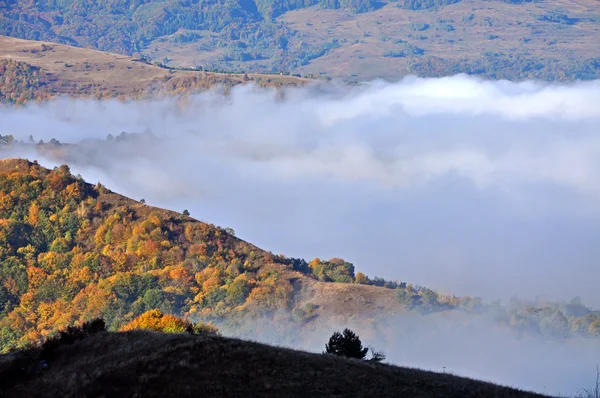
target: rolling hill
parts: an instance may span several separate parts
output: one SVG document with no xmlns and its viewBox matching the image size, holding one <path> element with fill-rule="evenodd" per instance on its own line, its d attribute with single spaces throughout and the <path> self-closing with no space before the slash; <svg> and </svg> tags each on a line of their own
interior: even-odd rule
<svg viewBox="0 0 600 398">
<path fill-rule="evenodd" d="M 491 78 L 565 80 L 598 78 L 600 52 L 596 45 L 600 31 L 600 12 L 595 0 L 522 1 L 518 0 L 420 0 L 382 1 L 369 0 L 235 1 L 123 1 L 105 0 L 97 2 L 0 1 L 0 34 L 27 39 L 44 40 L 130 55 L 141 54 L 163 64 L 214 70 L 260 72 L 287 72 L 314 75 L 324 74 L 349 80 L 380 78 L 396 79 L 407 74 L 435 76 L 464 72 Z"/>
<path fill-rule="evenodd" d="M 208 72 L 193 70 L 175 70 L 159 64 L 152 64 L 143 59 L 112 53 L 48 42 L 43 42 L 0 36 L 0 102 L 16 103 L 20 104 L 33 100 L 44 100 L 57 96 L 134 99 L 155 97 L 164 94 L 180 94 L 206 90 L 218 84 L 228 89 L 236 85 L 252 82 L 262 87 L 300 86 L 306 84 L 309 80 L 291 76 L 248 74 L 231 74 Z"/>
<path fill-rule="evenodd" d="M 180 213 L 154 208 L 111 192 L 100 184 L 91 185 L 70 174 L 67 166 L 49 170 L 25 160 L 9 159 L 0 161 L 1 208 L 0 213 L 0 280 L 0 353 L 39 343 L 62 328 L 79 321 L 102 316 L 111 329 L 116 329 L 143 312 L 155 308 L 189 318 L 214 320 L 235 319 L 262 314 L 296 310 L 295 315 L 300 326 L 315 316 L 331 314 L 344 318 L 355 316 L 371 317 L 380 311 L 401 312 L 405 309 L 396 299 L 395 290 L 351 283 L 355 281 L 354 266 L 340 259 L 306 261 L 276 256 L 238 239 L 226 230 L 200 222 Z M 348 282 L 334 285 L 326 281 Z M 363 275 L 365 284 L 372 282 Z"/>
<path fill-rule="evenodd" d="M 38 397 L 94 397 L 98 396 L 127 397 L 131 396 L 160 397 L 172 396 L 183 397 L 203 395 L 212 397 L 247 396 L 276 397 L 317 396 L 340 397 L 395 397 L 399 396 L 422 397 L 543 397 L 541 395 L 442 373 L 437 373 L 291 350 L 245 341 L 214 336 L 193 336 L 182 334 L 163 334 L 141 331 L 121 333 L 101 333 L 59 348 L 52 361 L 44 362 L 45 368 L 39 368 L 39 360 L 30 352 L 19 352 L 0 357 L 0 395 Z"/>
</svg>

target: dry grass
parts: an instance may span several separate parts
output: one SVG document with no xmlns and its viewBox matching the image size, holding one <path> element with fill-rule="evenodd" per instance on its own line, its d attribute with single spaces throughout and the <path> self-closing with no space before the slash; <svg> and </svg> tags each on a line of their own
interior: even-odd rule
<svg viewBox="0 0 600 398">
<path fill-rule="evenodd" d="M 41 397 L 136 397 L 193 397 L 258 396 L 263 397 L 304 396 L 359 397 L 369 396 L 386 397 L 540 397 L 541 395 L 449 375 L 309 353 L 274 347 L 245 341 L 214 336 L 195 336 L 135 331 L 123 333 L 102 333 L 59 349 L 56 358 L 46 369 L 17 385 L 9 383 L 4 396 Z M 0 378 L 15 359 L 14 355 L 0 357 Z"/>
<path fill-rule="evenodd" d="M 160 84 L 164 79 L 183 78 L 193 76 L 212 77 L 216 82 L 225 77 L 237 83 L 244 83 L 245 77 L 241 74 L 223 74 L 192 71 L 169 70 L 156 66 L 137 61 L 133 57 L 117 54 L 47 42 L 24 40 L 0 35 L 0 59 L 11 59 L 29 64 L 40 68 L 47 73 L 52 85 L 53 91 L 58 94 L 72 95 L 81 92 L 85 93 L 90 91 L 103 92 L 126 96 L 133 93 L 137 93 L 151 86 Z M 261 80 L 269 80 L 275 85 L 304 85 L 308 80 L 289 76 L 248 74 L 248 79 Z M 46 45 L 46 50 L 42 52 L 42 45 Z"/>
<path fill-rule="evenodd" d="M 128 93 L 136 89 L 140 89 L 152 82 L 170 74 L 167 70 L 155 66 L 133 61 L 132 57 L 116 54 L 52 43 L 24 40 L 0 35 L 0 58 L 7 58 L 23 62 L 41 68 L 48 73 L 52 79 L 76 85 L 97 84 L 104 88 L 116 90 L 124 93 Z M 48 45 L 49 51 L 40 51 L 42 44 Z"/>
<path fill-rule="evenodd" d="M 577 395 L 577 398 L 600 398 L 600 368 L 597 364 L 596 371 L 596 377 L 595 384 L 592 388 L 588 389 L 582 389 L 579 395 Z"/>
<path fill-rule="evenodd" d="M 331 320 L 333 316 L 344 320 L 351 316 L 359 317 L 363 315 L 368 316 L 373 316 L 379 313 L 390 315 L 406 312 L 404 307 L 397 302 L 395 290 L 380 287 L 355 284 L 328 282 L 321 282 L 311 279 L 300 273 L 288 273 L 288 277 L 293 283 L 296 301 L 301 304 L 310 303 L 317 306 L 316 314 L 320 314 Z"/>
</svg>

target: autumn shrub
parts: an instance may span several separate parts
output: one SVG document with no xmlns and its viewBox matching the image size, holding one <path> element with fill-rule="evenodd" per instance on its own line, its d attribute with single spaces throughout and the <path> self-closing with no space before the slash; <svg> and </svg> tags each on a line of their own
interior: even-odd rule
<svg viewBox="0 0 600 398">
<path fill-rule="evenodd" d="M 184 319 L 168 314 L 164 314 L 160 311 L 156 309 L 145 312 L 121 328 L 120 331 L 145 330 L 167 333 L 180 333 L 187 332 L 191 334 L 217 334 L 218 330 L 213 324 L 193 323 Z"/>
<path fill-rule="evenodd" d="M 309 269 L 314 276 L 321 281 L 332 282 L 350 283 L 354 282 L 355 275 L 354 274 L 354 265 L 339 258 L 333 258 L 327 261 L 323 261 L 318 258 L 314 258 L 308 265 Z"/>
</svg>

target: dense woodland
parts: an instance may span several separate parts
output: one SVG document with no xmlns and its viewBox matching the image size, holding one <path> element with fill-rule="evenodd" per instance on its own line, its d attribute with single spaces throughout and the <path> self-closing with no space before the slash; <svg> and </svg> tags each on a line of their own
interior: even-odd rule
<svg viewBox="0 0 600 398">
<path fill-rule="evenodd" d="M 100 317 L 105 319 L 109 328 L 117 329 L 144 312 L 155 309 L 178 315 L 221 315 L 243 310 L 253 303 L 259 303 L 261 308 L 287 307 L 292 286 L 281 279 L 277 267 L 272 267 L 273 256 L 233 237 L 223 230 L 174 213 L 155 210 L 132 201 L 121 201 L 101 185 L 92 186 L 71 175 L 67 166 L 50 171 L 26 162 L 14 162 L 9 165 L 13 171 L 0 174 L 0 281 L 0 351 L 5 352 L 11 349 L 40 341 L 60 328 L 75 322 Z"/>
<path fill-rule="evenodd" d="M 25 63 L 11 60 L 0 59 L 0 102 L 23 104 L 32 100 L 45 100 L 52 96 L 50 88 L 48 85 L 49 81 L 45 73 L 38 68 L 29 65 Z"/>
<path fill-rule="evenodd" d="M 153 40 L 176 33 L 181 29 L 220 33 L 220 39 L 216 46 L 229 48 L 232 57 L 241 57 L 245 60 L 282 57 L 282 66 L 289 62 L 306 62 L 322 53 L 321 49 L 308 46 L 292 49 L 287 47 L 288 40 L 293 33 L 286 25 L 275 21 L 274 18 L 289 10 L 311 6 L 318 4 L 325 8 L 343 8 L 353 12 L 362 12 L 374 9 L 377 3 L 373 0 L 284 0 L 276 1 L 260 0 L 254 1 L 194 0 L 188 1 L 116 0 L 63 2 L 54 0 L 30 1 L 19 0 L 15 1 L 0 1 L 0 34 L 27 39 L 52 41 L 67 44 L 126 54 L 138 53 Z M 198 37 L 192 33 L 182 33 L 178 40 L 182 42 L 193 41 Z"/>
<path fill-rule="evenodd" d="M 409 9 L 414 10 L 421 10 L 441 7 L 452 4 L 458 3 L 463 0 L 400 0 L 399 5 L 400 7 Z M 518 4 L 530 2 L 534 2 L 537 0 L 499 0 L 507 3 L 514 4 Z"/>
<path fill-rule="evenodd" d="M 485 77 L 491 79 L 503 79 L 515 81 L 531 79 L 553 81 L 591 80 L 600 78 L 600 58 L 581 60 L 575 60 L 567 65 L 555 59 L 535 58 L 499 53 L 485 53 L 482 57 L 476 60 L 450 60 L 432 56 L 412 57 L 409 61 L 409 72 L 422 76 L 440 77 L 463 73 Z"/>
<path fill-rule="evenodd" d="M 324 9 L 342 9 L 352 13 L 370 12 L 392 1 L 398 7 L 410 10 L 429 10 L 454 4 L 461 0 L 395 0 L 381 2 L 374 0 L 195 0 L 132 0 L 72 1 L 42 0 L 33 2 L 28 0 L 0 0 L 0 34 L 28 39 L 51 41 L 125 54 L 138 54 L 147 50 L 158 42 L 171 40 L 174 44 L 196 43 L 195 51 L 219 53 L 215 58 L 196 66 L 210 70 L 239 71 L 242 64 L 244 71 L 266 73 L 291 72 L 340 47 L 340 43 L 327 35 L 319 41 L 306 40 L 281 19 L 276 18 L 288 11 L 309 7 L 320 7 Z M 513 59 L 501 53 L 491 53 L 482 58 L 457 61 L 435 58 L 435 54 L 412 53 L 405 49 L 385 51 L 388 57 L 415 55 L 415 59 L 411 61 L 408 72 L 429 76 L 463 72 L 492 78 L 565 80 L 598 78 L 598 59 L 576 60 L 564 53 L 556 60 L 546 60 L 526 51 L 521 58 Z M 558 26 L 574 24 L 577 20 L 558 10 L 529 16 L 535 21 L 548 22 Z M 528 0 L 497 0 L 506 3 L 516 4 L 532 2 Z M 499 37 L 489 33 L 489 41 Z M 405 41 L 408 37 L 393 37 Z"/>
<path fill-rule="evenodd" d="M 289 311 L 290 321 L 299 322 L 299 327 L 315 314 L 309 303 L 292 309 L 293 288 L 287 273 L 297 271 L 323 282 L 356 283 L 395 289 L 398 301 L 409 310 L 427 313 L 454 310 L 489 316 L 521 333 L 536 333 L 555 338 L 575 336 L 600 337 L 600 312 L 593 312 L 576 299 L 569 303 L 530 303 L 514 299 L 506 306 L 497 303 L 485 304 L 476 298 L 441 295 L 431 289 L 367 276 L 354 270 L 354 266 L 342 259 L 304 261 L 268 253 L 234 237 L 230 231 L 194 220 L 183 214 L 157 209 L 112 193 L 100 183 L 91 185 L 71 174 L 67 165 L 51 170 L 23 160 L 3 160 L 0 168 L 0 353 L 40 342 L 68 325 L 102 317 L 110 330 L 138 328 L 142 325 L 159 325 L 172 321 L 171 315 L 197 320 L 217 320 L 256 311 L 263 314 L 282 310 Z M 180 329 L 189 325 L 177 324 Z"/>
</svg>

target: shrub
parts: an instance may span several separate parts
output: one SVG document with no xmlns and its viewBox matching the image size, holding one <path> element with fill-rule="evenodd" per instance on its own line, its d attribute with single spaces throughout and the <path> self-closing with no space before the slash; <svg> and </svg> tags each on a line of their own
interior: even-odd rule
<svg viewBox="0 0 600 398">
<path fill-rule="evenodd" d="M 299 322 L 305 322 L 317 316 L 316 311 L 318 307 L 317 305 L 310 303 L 306 303 L 303 307 L 299 307 L 295 308 L 292 312 L 292 317 L 294 321 Z"/>
<path fill-rule="evenodd" d="M 149 330 L 157 332 L 170 333 L 180 333 L 187 332 L 191 334 L 217 334 L 218 330 L 216 327 L 210 324 L 204 324 L 200 323 L 196 324 L 181 318 L 168 314 L 164 314 L 160 311 L 156 309 L 145 312 L 121 328 L 120 331 L 145 330 Z"/>
<path fill-rule="evenodd" d="M 383 57 L 394 57 L 399 58 L 413 56 L 419 56 L 424 54 L 424 50 L 421 48 L 412 45 L 408 43 L 400 43 L 395 50 L 387 51 L 383 53 Z"/>
<path fill-rule="evenodd" d="M 360 338 L 352 331 L 346 328 L 342 333 L 336 332 L 330 337 L 329 341 L 326 345 L 325 354 L 332 354 L 338 356 L 342 356 L 350 358 L 364 359 L 368 351 L 368 348 L 363 348 Z"/>
<path fill-rule="evenodd" d="M 41 347 L 41 359 L 49 359 L 53 355 L 55 350 L 62 345 L 70 345 L 77 341 L 100 332 L 105 331 L 105 321 L 102 319 L 95 319 L 77 326 L 70 326 L 60 332 L 56 335 L 46 340 Z"/>
<path fill-rule="evenodd" d="M 371 359 L 370 357 L 369 361 L 376 362 L 378 363 L 384 361 L 386 357 L 385 353 L 382 351 L 376 351 L 374 348 L 370 347 L 371 355 Z"/>
<path fill-rule="evenodd" d="M 339 258 L 333 258 L 327 261 L 322 261 L 315 257 L 308 265 L 309 271 L 321 281 L 325 281 L 327 282 L 331 281 L 343 283 L 353 283 L 355 277 L 353 264 L 347 262 Z"/>
</svg>

